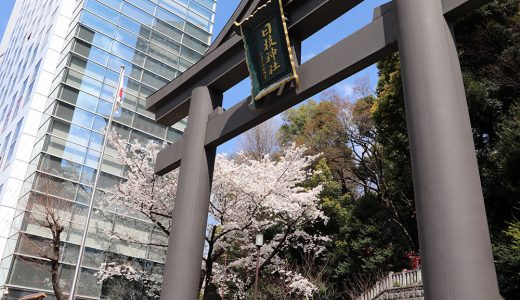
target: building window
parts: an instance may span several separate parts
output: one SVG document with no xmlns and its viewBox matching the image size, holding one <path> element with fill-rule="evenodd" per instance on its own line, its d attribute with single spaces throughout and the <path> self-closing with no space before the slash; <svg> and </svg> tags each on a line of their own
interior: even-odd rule
<svg viewBox="0 0 520 300">
<path fill-rule="evenodd" d="M 13 141 L 16 141 L 19 135 L 21 128 L 21 127 L 23 123 L 23 117 L 18 123 L 16 128 L 15 131 L 13 138 Z"/>
<path fill-rule="evenodd" d="M 8 134 L 4 141 L 1 153 L 0 154 L 0 167 L 3 162 L 3 159 L 5 152 L 7 148 L 8 142 L 9 144 L 10 136 L 12 134 Z"/>
<path fill-rule="evenodd" d="M 16 146 L 17 139 L 19 135 L 21 128 L 21 127 L 23 123 L 23 119 L 21 119 L 18 123 L 14 133 L 13 138 L 11 142 L 11 145 L 7 154 L 6 161 L 4 168 L 5 169 L 9 166 L 12 160 L 14 152 L 14 150 Z M 8 143 L 4 144 L 7 145 Z M 5 150 L 4 148 L 3 152 Z M 6 141 L 7 143 L 7 138 Z"/>
<path fill-rule="evenodd" d="M 34 79 L 33 82 L 29 85 L 27 95 L 26 93 L 24 104 L 26 104 L 31 98 L 34 85 Z"/>
<path fill-rule="evenodd" d="M 13 153 L 16 145 L 16 141 L 10 146 L 9 151 L 6 158 L 6 163 L 4 167 L 4 170 L 9 166 L 12 160 Z"/>
</svg>

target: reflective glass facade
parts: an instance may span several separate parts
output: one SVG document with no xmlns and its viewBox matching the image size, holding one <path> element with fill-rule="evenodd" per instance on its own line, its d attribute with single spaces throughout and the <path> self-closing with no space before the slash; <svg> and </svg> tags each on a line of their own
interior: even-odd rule
<svg viewBox="0 0 520 300">
<path fill-rule="evenodd" d="M 53 203 L 53 207 L 65 221 L 60 250 L 60 275 L 63 291 L 69 292 L 91 194 L 95 192 L 94 207 L 78 289 L 78 298 L 93 299 L 148 299 L 138 284 L 115 280 L 98 285 L 95 275 L 101 264 L 107 261 L 131 262 L 138 269 L 154 273 L 162 273 L 162 264 L 165 258 L 165 249 L 110 239 L 107 230 L 133 235 L 141 240 L 145 236 L 152 240 L 163 239 L 161 231 L 132 211 L 117 211 L 106 208 L 107 191 L 125 179 L 125 168 L 115 157 L 114 150 L 108 149 L 103 158 L 101 170 L 96 170 L 104 137 L 104 131 L 110 112 L 121 65 L 125 65 L 124 102 L 115 115 L 113 127 L 124 139 L 145 143 L 151 140 L 172 142 L 181 136 L 185 123 L 181 122 L 169 128 L 155 123 L 153 114 L 144 109 L 146 97 L 173 79 L 202 57 L 210 42 L 216 4 L 214 0 L 83 0 L 74 2 L 57 65 L 34 140 L 27 169 L 7 241 L 1 267 L 7 276 L 5 286 L 9 288 L 9 300 L 30 292 L 43 291 L 52 295 L 52 286 L 49 272 L 45 270 L 49 263 L 41 258 L 35 246 L 47 244 L 51 231 L 38 225 L 41 209 L 48 203 Z M 98 189 L 93 192 L 93 181 L 97 171 L 101 171 Z M 10 151 L 10 145 L 5 145 L 6 151 Z"/>
<path fill-rule="evenodd" d="M 57 67 L 70 20 L 74 6 L 67 2 L 61 3 L 55 0 L 46 0 L 42 1 L 17 1 L 0 45 L 0 254 L 14 251 L 11 230 L 13 219 L 17 213 L 18 201 L 25 178 L 27 169 L 31 160 L 31 151 L 35 142 L 35 136 L 41 121 L 49 93 L 53 77 Z M 0 292 L 10 267 L 8 263 L 0 264 Z"/>
</svg>

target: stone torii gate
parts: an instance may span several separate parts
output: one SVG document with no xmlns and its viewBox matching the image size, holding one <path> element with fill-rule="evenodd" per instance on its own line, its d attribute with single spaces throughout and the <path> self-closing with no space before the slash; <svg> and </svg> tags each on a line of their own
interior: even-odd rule
<svg viewBox="0 0 520 300">
<path fill-rule="evenodd" d="M 157 157 L 156 174 L 164 174 L 180 166 L 180 174 L 173 218 L 173 229 L 170 237 L 161 296 L 161 300 L 195 300 L 197 296 L 216 147 L 232 138 L 384 58 L 395 51 L 400 53 L 411 154 L 420 246 L 423 262 L 425 298 L 429 300 L 484 300 L 499 299 L 499 295 L 483 198 L 460 66 L 450 23 L 469 11 L 478 7 L 490 0 L 396 0 L 376 8 L 372 22 L 296 68 L 301 82 L 297 90 L 287 88 L 280 94 L 267 96 L 263 111 L 253 111 L 248 108 L 249 98 L 224 111 L 221 107 L 224 92 L 248 76 L 242 38 L 235 33 L 233 21 L 240 21 L 251 14 L 264 0 L 243 0 L 222 32 L 202 59 L 185 72 L 147 99 L 147 109 L 156 113 L 157 122 L 169 126 L 189 115 L 188 124 L 182 139 L 160 152 Z M 283 0 L 293 49 L 299 61 L 301 42 L 364 0 Z"/>
</svg>

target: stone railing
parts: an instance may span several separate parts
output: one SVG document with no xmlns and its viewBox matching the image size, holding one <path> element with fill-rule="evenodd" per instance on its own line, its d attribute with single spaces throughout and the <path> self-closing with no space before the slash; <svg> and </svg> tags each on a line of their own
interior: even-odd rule
<svg viewBox="0 0 520 300">
<path fill-rule="evenodd" d="M 422 274 L 420 269 L 418 270 L 404 270 L 401 272 L 396 273 L 390 272 L 389 275 L 375 283 L 373 287 L 355 299 L 358 300 L 371 300 L 376 299 L 382 294 L 389 291 L 402 288 L 409 287 L 418 286 L 422 286 Z"/>
</svg>

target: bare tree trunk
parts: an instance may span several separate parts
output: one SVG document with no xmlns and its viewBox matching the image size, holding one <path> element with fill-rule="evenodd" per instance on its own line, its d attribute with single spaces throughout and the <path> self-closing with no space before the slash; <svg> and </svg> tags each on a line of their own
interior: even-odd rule
<svg viewBox="0 0 520 300">
<path fill-rule="evenodd" d="M 217 226 L 213 226 L 210 239 L 208 240 L 208 244 L 209 244 L 206 262 L 205 267 L 206 274 L 205 275 L 206 279 L 205 286 L 205 290 L 211 282 L 212 281 L 213 269 L 213 265 L 214 259 L 213 255 L 214 247 L 215 243 L 214 242 Z"/>
<path fill-rule="evenodd" d="M 25 241 L 36 255 L 50 262 L 50 271 L 47 264 L 40 259 L 34 259 L 33 262 L 45 270 L 50 272 L 51 282 L 54 293 L 57 300 L 66 300 L 60 281 L 60 261 L 61 235 L 65 228 L 65 224 L 69 222 L 70 215 L 73 205 L 72 203 L 50 196 L 54 187 L 48 177 L 43 176 L 40 183 L 45 195 L 38 192 L 34 192 L 32 199 L 27 205 L 30 214 L 26 217 L 43 229 L 49 230 L 53 238 L 44 242 L 32 240 L 29 235 L 24 234 Z"/>
<path fill-rule="evenodd" d="M 65 299 L 60 285 L 59 278 L 59 264 L 57 261 L 51 263 L 51 276 L 52 284 L 56 299 L 59 300 L 63 300 Z"/>
<path fill-rule="evenodd" d="M 244 133 L 241 137 L 239 141 L 239 145 L 241 150 L 249 157 L 256 160 L 260 160 L 266 155 L 275 153 L 278 149 L 278 143 L 276 135 L 277 130 L 275 120 L 270 119 Z"/>
<path fill-rule="evenodd" d="M 61 241 L 60 237 L 64 227 L 56 222 L 55 224 L 50 224 L 50 227 L 53 234 L 52 246 L 53 252 L 53 256 L 51 260 L 51 277 L 53 289 L 57 300 L 65 300 L 62 289 L 60 284 L 59 271 L 59 260 Z"/>
</svg>

